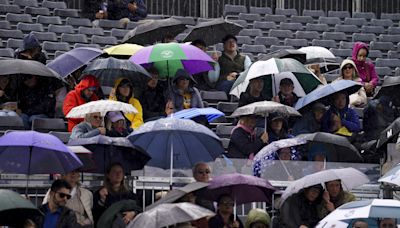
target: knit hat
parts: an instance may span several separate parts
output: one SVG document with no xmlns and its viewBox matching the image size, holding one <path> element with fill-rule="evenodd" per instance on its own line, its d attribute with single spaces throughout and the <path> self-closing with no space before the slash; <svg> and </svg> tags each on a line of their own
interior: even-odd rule
<svg viewBox="0 0 400 228">
<path fill-rule="evenodd" d="M 23 39 L 23 51 L 29 50 L 34 48 L 41 47 L 39 40 L 36 38 L 34 34 L 30 33 L 31 34 L 27 34 Z"/>
</svg>

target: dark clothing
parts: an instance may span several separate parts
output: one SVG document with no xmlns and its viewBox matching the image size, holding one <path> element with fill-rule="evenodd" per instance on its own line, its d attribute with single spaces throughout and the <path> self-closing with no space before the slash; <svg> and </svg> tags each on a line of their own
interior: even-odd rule
<svg viewBox="0 0 400 228">
<path fill-rule="evenodd" d="M 249 92 L 245 92 L 241 94 L 240 97 L 238 106 L 240 107 L 243 106 L 256 102 L 269 100 L 271 99 L 265 96 L 265 95 L 261 93 L 259 97 L 255 97 L 251 95 L 250 94 Z"/>
<path fill-rule="evenodd" d="M 230 224 L 225 224 L 222 217 L 218 212 L 217 214 L 209 219 L 208 223 L 208 227 L 211 228 L 221 228 L 225 227 L 230 228 L 232 227 L 232 224 L 234 220 L 234 216 L 233 213 L 230 217 Z M 240 219 L 235 220 L 239 222 L 239 228 L 245 228 L 240 220 Z"/>
<path fill-rule="evenodd" d="M 210 82 L 208 75 L 208 72 L 204 72 L 202 73 L 195 74 L 194 73 L 193 78 L 198 83 L 193 86 L 197 88 L 200 90 L 204 90 L 209 91 L 215 89 L 215 83 Z"/>
<path fill-rule="evenodd" d="M 248 158 L 250 154 L 254 153 L 254 155 L 265 145 L 261 139 L 260 140 L 260 136 L 253 135 L 249 133 L 242 128 L 238 127 L 233 130 L 228 147 L 228 152 L 227 156 L 231 158 Z"/>
<path fill-rule="evenodd" d="M 284 202 L 280 209 L 280 227 L 285 228 L 297 228 L 302 225 L 309 227 L 313 227 L 319 222 L 319 218 L 317 208 L 319 201 L 311 202 L 305 197 L 303 190 L 298 193 L 294 194 L 284 201 Z"/>
<path fill-rule="evenodd" d="M 16 56 L 17 59 L 30 60 L 38 61 L 39 62 L 43 64 L 46 64 L 47 59 L 46 55 L 42 52 L 40 52 L 31 58 L 29 58 L 25 55 L 21 54 L 24 52 L 18 52 Z"/>
<path fill-rule="evenodd" d="M 322 118 L 321 125 L 321 131 L 325 132 L 334 133 L 332 130 L 333 123 L 332 120 L 332 114 L 338 115 L 340 117 L 342 126 L 346 127 L 348 131 L 354 133 L 354 132 L 358 132 L 362 129 L 361 128 L 358 115 L 357 114 L 353 109 L 346 107 L 344 109 L 340 110 L 336 109 L 332 104 L 331 106 L 327 112 L 326 112 Z"/>
<path fill-rule="evenodd" d="M 118 202 L 122 200 L 133 200 L 137 202 L 138 202 L 137 205 L 141 205 L 139 202 L 137 197 L 133 192 L 129 191 L 121 193 L 114 193 L 109 191 L 105 201 L 103 205 L 100 200 L 99 188 L 93 195 L 93 207 L 92 211 L 94 220 L 95 225 L 98 221 L 101 216 L 105 210 L 111 206 L 114 203 Z"/>
<path fill-rule="evenodd" d="M 107 130 L 106 135 L 106 136 L 113 137 L 125 137 L 127 136 L 132 132 L 130 128 L 127 128 L 125 129 L 121 132 L 119 132 L 113 129 L 111 130 Z"/>
<path fill-rule="evenodd" d="M 145 4 L 143 0 L 109 0 L 108 3 L 107 12 L 108 16 L 107 14 L 108 19 L 113 20 L 119 20 L 123 18 L 128 18 L 132 21 L 137 21 L 143 19 L 147 16 L 147 9 Z M 134 13 L 129 10 L 128 5 L 130 3 L 134 3 L 135 1 L 137 5 L 137 9 Z"/>
<path fill-rule="evenodd" d="M 321 129 L 321 123 L 318 123 L 315 118 L 314 116 L 314 112 L 310 111 L 310 112 L 305 113 L 301 118 L 296 121 L 293 127 L 293 134 L 295 135 L 311 133 L 319 132 Z"/>
<path fill-rule="evenodd" d="M 80 15 L 83 17 L 87 18 L 91 20 L 95 20 L 96 19 L 95 16 L 98 11 L 103 9 L 101 9 L 101 6 L 104 1 L 105 0 L 84 0 L 83 3 L 82 11 Z"/>
<path fill-rule="evenodd" d="M 149 87 L 146 88 L 143 92 L 139 98 L 143 111 L 143 118 L 144 120 L 157 117 L 164 116 L 165 116 L 165 107 L 166 103 L 165 92 L 164 86 L 160 84 L 160 80 L 157 85 L 154 89 Z"/>
<path fill-rule="evenodd" d="M 213 204 L 213 201 L 205 199 L 200 196 L 196 196 L 196 204 L 203 207 L 208 209 L 214 212 L 215 212 L 215 208 Z"/>
<path fill-rule="evenodd" d="M 55 228 L 77 228 L 82 227 L 78 222 L 77 224 L 76 216 L 74 212 L 68 208 L 66 207 L 60 207 L 60 214 L 58 218 L 57 225 Z M 34 221 L 37 226 L 37 227 L 41 228 L 44 226 L 45 218 L 46 217 L 40 216 L 36 218 L 35 217 Z M 45 216 L 49 211 L 48 204 L 45 204 L 38 208 Z"/>
<path fill-rule="evenodd" d="M 49 88 L 48 84 L 43 79 L 38 77 L 37 80 L 37 85 L 31 88 L 27 87 L 23 82 L 19 88 L 18 101 L 18 107 L 22 113 L 26 114 L 29 116 L 41 114 L 45 114 L 49 117 L 53 117 L 55 112 L 55 106 L 56 100 L 54 91 L 50 91 L 45 88 Z"/>
<path fill-rule="evenodd" d="M 9 82 L 7 85 L 4 89 L 4 95 L 0 97 L 0 105 L 5 103 L 8 102 L 13 102 L 17 101 L 17 97 L 16 96 L 17 92 L 17 88 L 16 84 L 11 78 Z M 1 87 L 0 90 L 2 90 Z"/>
<path fill-rule="evenodd" d="M 379 138 L 380 133 L 394 121 L 396 117 L 395 111 L 391 106 L 390 108 L 389 102 L 381 102 L 378 100 L 371 100 L 367 106 L 364 110 L 363 121 L 363 129 L 365 133 L 364 138 L 368 141 L 373 140 Z M 377 109 L 377 105 L 381 105 L 381 110 Z"/>
<path fill-rule="evenodd" d="M 220 75 L 218 81 L 218 82 L 227 80 L 227 75 L 232 72 L 236 72 L 238 73 L 243 72 L 245 68 L 244 69 L 245 56 L 240 54 L 238 51 L 237 54 L 233 59 L 233 60 L 223 52 L 221 56 L 218 60 L 218 62 L 220 66 Z"/>
<path fill-rule="evenodd" d="M 286 97 L 280 92 L 279 91 L 278 96 L 281 104 L 282 104 L 292 107 L 294 107 L 297 102 L 299 98 L 298 97 L 295 93 L 291 93 L 293 94 L 293 97 L 291 98 Z"/>
</svg>

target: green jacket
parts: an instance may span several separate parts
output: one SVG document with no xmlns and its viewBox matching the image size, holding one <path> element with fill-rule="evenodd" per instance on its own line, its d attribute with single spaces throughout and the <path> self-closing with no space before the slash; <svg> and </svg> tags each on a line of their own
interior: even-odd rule
<svg viewBox="0 0 400 228">
<path fill-rule="evenodd" d="M 346 203 L 353 201 L 357 200 L 356 199 L 355 195 L 351 193 L 346 191 L 342 191 L 339 195 L 337 199 L 338 200 L 333 201 L 331 198 L 331 202 L 334 203 L 335 208 L 337 208 Z M 330 213 L 326 207 L 326 203 L 323 199 L 322 202 L 317 206 L 320 219 L 322 219 L 325 217 Z"/>
<path fill-rule="evenodd" d="M 244 62 L 245 64 L 245 56 L 237 52 L 237 54 L 233 59 L 233 60 L 223 52 L 221 56 L 218 61 L 218 62 L 220 66 L 220 76 L 218 81 L 222 81 L 226 80 L 228 74 L 232 72 L 236 72 L 239 73 L 244 71 L 245 69 Z"/>
</svg>

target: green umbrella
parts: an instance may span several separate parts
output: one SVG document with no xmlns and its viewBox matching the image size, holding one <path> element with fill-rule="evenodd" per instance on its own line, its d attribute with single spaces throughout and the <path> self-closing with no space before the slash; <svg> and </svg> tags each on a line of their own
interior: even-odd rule
<svg viewBox="0 0 400 228">
<path fill-rule="evenodd" d="M 18 227 L 23 227 L 23 223 L 24 223 L 26 219 L 32 219 L 37 216 L 41 216 L 42 214 L 30 201 L 24 198 L 19 194 L 13 191 L 4 189 L 0 189 L 0 225 Z"/>
<path fill-rule="evenodd" d="M 114 221 L 117 217 L 118 213 L 122 213 L 128 211 L 135 211 L 138 213 L 142 212 L 142 208 L 137 205 L 136 201 L 132 200 L 123 200 L 113 204 L 105 211 L 103 213 L 99 219 L 99 220 L 96 226 L 101 228 L 104 227 L 112 227 Z"/>
<path fill-rule="evenodd" d="M 268 97 L 276 96 L 279 91 L 279 84 L 281 79 L 286 78 L 290 78 L 294 84 L 294 91 L 298 97 L 302 97 L 314 90 L 317 86 L 322 84 L 316 75 L 309 71 L 305 66 L 295 59 L 287 58 L 284 59 L 272 58 L 265 61 L 258 61 L 252 64 L 246 71 L 242 72 L 232 87 L 230 94 L 239 97 L 242 92 L 245 92 L 251 79 L 263 77 L 264 81 L 264 86 L 263 93 Z"/>
</svg>

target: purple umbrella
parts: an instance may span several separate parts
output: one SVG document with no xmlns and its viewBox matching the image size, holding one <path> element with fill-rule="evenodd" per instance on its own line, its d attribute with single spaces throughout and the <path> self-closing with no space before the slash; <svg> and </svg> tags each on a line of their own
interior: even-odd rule
<svg viewBox="0 0 400 228">
<path fill-rule="evenodd" d="M 0 171 L 2 172 L 9 173 L 28 174 L 27 186 L 28 188 L 29 175 L 34 174 L 39 174 L 58 173 L 63 174 L 76 169 L 82 166 L 82 163 L 76 155 L 72 152 L 56 137 L 52 135 L 33 131 L 15 131 L 0 137 Z"/>
</svg>

